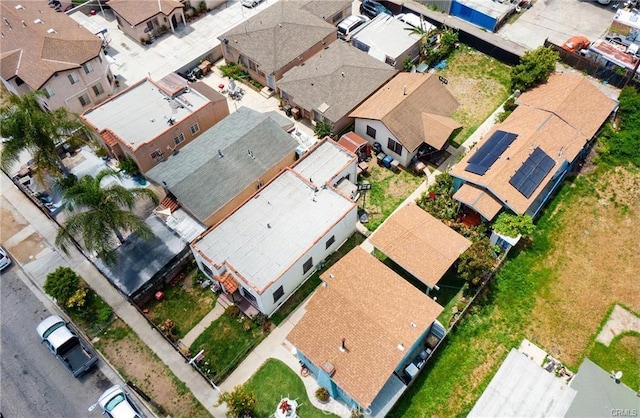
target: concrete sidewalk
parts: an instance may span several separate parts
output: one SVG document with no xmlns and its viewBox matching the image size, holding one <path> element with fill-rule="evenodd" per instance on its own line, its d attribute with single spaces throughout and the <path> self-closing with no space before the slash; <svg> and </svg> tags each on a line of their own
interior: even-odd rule
<svg viewBox="0 0 640 418">
<path fill-rule="evenodd" d="M 86 257 L 71 245 L 67 256 L 54 245 L 58 229 L 57 225 L 39 210 L 13 183 L 4 173 L 0 178 L 0 189 L 3 199 L 3 216 L 13 215 L 12 230 L 3 232 L 3 238 L 10 252 L 12 248 L 21 253 L 14 257 L 15 261 L 21 265 L 32 281 L 42 291 L 47 273 L 59 266 L 68 266 L 78 273 L 96 293 L 100 295 L 112 308 L 115 314 L 131 327 L 144 343 L 168 366 L 178 379 L 182 381 L 210 413 L 217 418 L 225 415 L 224 407 L 214 408 L 219 395 L 173 348 L 121 294 L 119 294 Z M 2 223 L 5 229 L 5 223 L 12 221 L 5 218 Z M 24 218 L 26 225 L 21 223 L 19 217 Z"/>
</svg>

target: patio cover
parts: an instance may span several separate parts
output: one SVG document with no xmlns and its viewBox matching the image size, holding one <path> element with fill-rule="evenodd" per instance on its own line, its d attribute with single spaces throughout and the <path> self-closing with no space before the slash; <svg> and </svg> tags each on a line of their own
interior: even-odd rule
<svg viewBox="0 0 640 418">
<path fill-rule="evenodd" d="M 416 205 L 408 204 L 397 211 L 386 220 L 369 239 L 375 247 L 429 287 L 433 288 L 463 252 L 471 245 L 470 241 Z"/>
<path fill-rule="evenodd" d="M 484 217 L 486 220 L 491 221 L 503 207 L 501 202 L 485 191 L 469 183 L 464 183 L 453 196 L 454 199 L 466 205 L 474 210 Z"/>
</svg>

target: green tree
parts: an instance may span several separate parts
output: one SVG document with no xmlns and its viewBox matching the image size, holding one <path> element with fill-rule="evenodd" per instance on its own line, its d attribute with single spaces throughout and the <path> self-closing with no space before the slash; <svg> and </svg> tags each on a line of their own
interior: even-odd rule
<svg viewBox="0 0 640 418">
<path fill-rule="evenodd" d="M 472 286 L 476 286 L 481 283 L 484 276 L 493 268 L 496 261 L 489 239 L 486 237 L 473 243 L 460 257 L 457 270 L 460 277 L 467 281 Z"/>
<path fill-rule="evenodd" d="M 119 161 L 118 166 L 118 168 L 125 172 L 127 174 L 133 176 L 137 175 L 140 172 L 137 164 L 131 157 L 127 156 Z"/>
<path fill-rule="evenodd" d="M 601 159 L 612 164 L 622 164 L 631 163 L 640 167 L 640 94 L 632 87 L 625 87 L 621 92 L 619 96 L 619 108 L 617 113 L 615 130 L 612 126 L 607 125 L 601 134 L 598 139 L 598 153 Z"/>
<path fill-rule="evenodd" d="M 527 51 L 520 59 L 519 64 L 513 67 L 511 71 L 512 90 L 519 90 L 523 92 L 547 81 L 548 77 L 555 69 L 556 63 L 559 59 L 559 54 L 552 49 L 541 46 L 534 50 Z"/>
<path fill-rule="evenodd" d="M 325 120 L 324 120 L 316 122 L 314 129 L 314 133 L 316 137 L 321 139 L 327 136 L 330 136 L 333 132 L 333 127 L 331 123 Z"/>
<path fill-rule="evenodd" d="M 254 416 L 254 411 L 256 400 L 255 393 L 247 391 L 244 387 L 239 385 L 234 388 L 231 392 L 223 392 L 219 398 L 218 405 L 226 403 L 228 408 L 227 417 L 232 418 L 243 418 L 245 415 Z"/>
<path fill-rule="evenodd" d="M 524 237 L 530 237 L 536 228 L 530 215 L 517 215 L 505 212 L 503 212 L 498 217 L 491 227 L 499 234 L 514 238 L 521 234 Z"/>
<path fill-rule="evenodd" d="M 138 235 L 144 239 L 149 239 L 154 235 L 146 223 L 132 212 L 136 201 L 141 198 L 148 198 L 157 204 L 159 199 L 153 191 L 143 188 L 127 189 L 117 184 L 102 188 L 101 183 L 104 178 L 118 175 L 110 170 L 103 170 L 94 178 L 90 176 L 84 176 L 75 184 L 63 191 L 63 197 L 67 202 L 67 210 L 72 214 L 61 227 L 56 238 L 56 244 L 66 252 L 68 246 L 76 236 L 81 236 L 85 247 L 88 251 L 95 252 L 99 258 L 109 265 L 115 263 L 114 243 L 113 236 L 121 243 L 125 242 L 121 232 L 129 231 Z"/>
<path fill-rule="evenodd" d="M 47 275 L 44 287 L 45 292 L 50 296 L 55 299 L 60 306 L 65 307 L 67 306 L 67 302 L 73 297 L 80 288 L 80 278 L 70 267 L 58 267 L 57 269 Z"/>
<path fill-rule="evenodd" d="M 85 125 L 72 115 L 64 107 L 51 112 L 43 110 L 39 101 L 43 92 L 33 92 L 25 95 L 9 95 L 7 99 L 7 105 L 0 109 L 0 135 L 5 139 L 0 156 L 0 165 L 2 169 L 7 170 L 18 161 L 22 151 L 30 152 L 34 162 L 34 170 L 39 179 L 43 179 L 44 173 L 48 173 L 55 178 L 62 176 L 64 168 L 56 148 L 65 141 L 82 141 L 86 129 Z"/>
</svg>

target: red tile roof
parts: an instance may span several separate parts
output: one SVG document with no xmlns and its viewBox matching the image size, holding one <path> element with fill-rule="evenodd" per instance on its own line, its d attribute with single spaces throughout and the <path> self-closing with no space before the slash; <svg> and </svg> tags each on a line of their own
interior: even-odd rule
<svg viewBox="0 0 640 418">
<path fill-rule="evenodd" d="M 119 136 L 114 133 L 114 132 L 107 128 L 100 132 L 100 134 L 104 141 L 109 147 L 113 147 L 117 145 L 118 143 Z"/>
<path fill-rule="evenodd" d="M 238 284 L 230 273 L 225 273 L 221 276 L 216 276 L 218 280 L 224 288 L 229 294 L 231 294 L 235 293 L 238 289 Z"/>
<path fill-rule="evenodd" d="M 160 206 L 164 206 L 162 207 L 169 209 L 172 213 L 180 207 L 180 205 L 176 200 L 169 196 L 167 196 L 160 202 Z"/>
</svg>

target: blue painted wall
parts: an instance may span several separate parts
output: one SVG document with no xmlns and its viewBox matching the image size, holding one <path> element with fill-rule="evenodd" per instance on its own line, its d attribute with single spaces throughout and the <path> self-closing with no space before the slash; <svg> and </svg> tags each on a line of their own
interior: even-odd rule
<svg viewBox="0 0 640 418">
<path fill-rule="evenodd" d="M 493 32 L 497 23 L 497 19 L 469 7 L 454 0 L 451 4 L 450 15 L 455 16 L 488 30 Z"/>
</svg>

